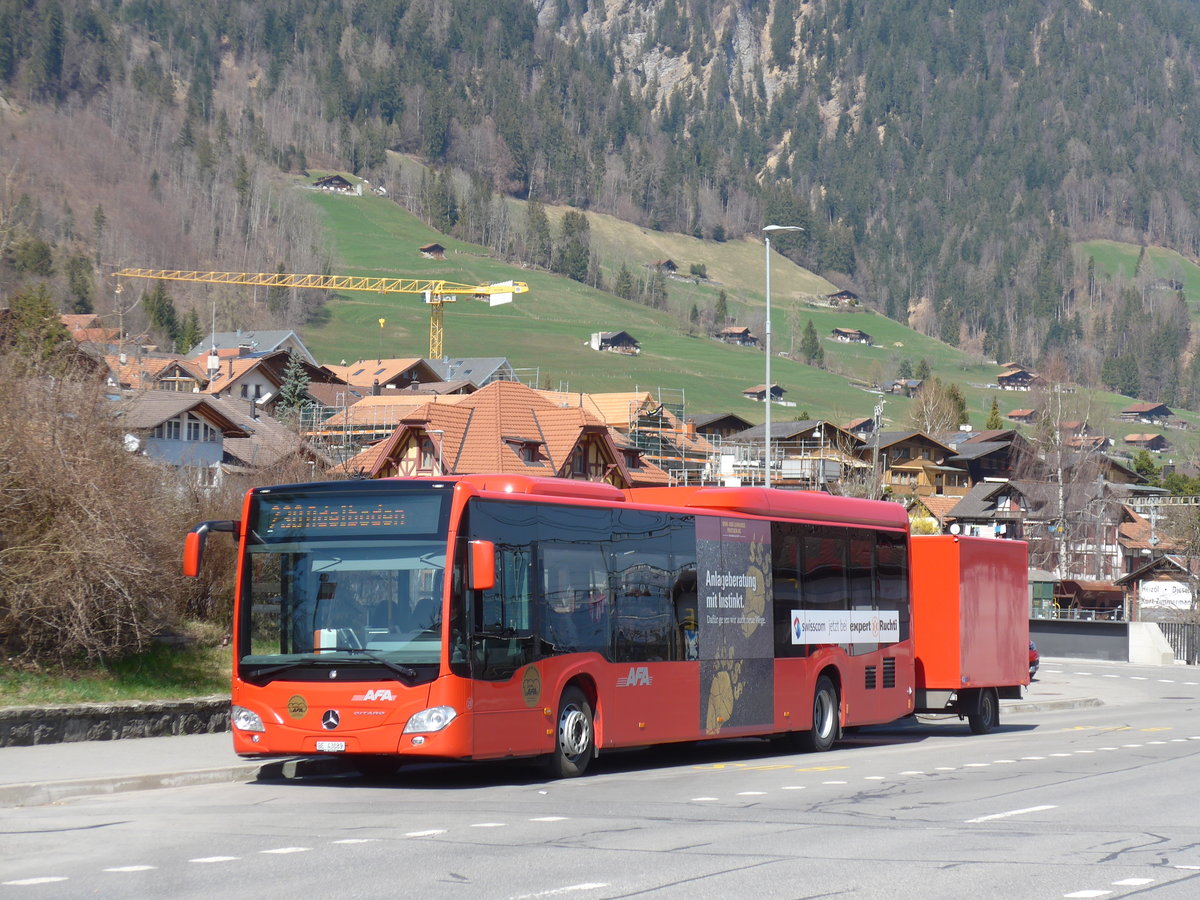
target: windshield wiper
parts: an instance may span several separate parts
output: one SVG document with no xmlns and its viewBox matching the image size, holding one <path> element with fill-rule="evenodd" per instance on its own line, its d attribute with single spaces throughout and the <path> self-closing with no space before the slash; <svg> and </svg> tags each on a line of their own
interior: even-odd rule
<svg viewBox="0 0 1200 900">
<path fill-rule="evenodd" d="M 322 652 L 343 652 L 358 655 L 377 663 L 394 672 L 408 679 L 416 679 L 418 675 L 416 670 L 408 666 L 392 662 L 367 649 L 356 647 L 335 647 L 333 648 L 322 648 Z"/>
</svg>

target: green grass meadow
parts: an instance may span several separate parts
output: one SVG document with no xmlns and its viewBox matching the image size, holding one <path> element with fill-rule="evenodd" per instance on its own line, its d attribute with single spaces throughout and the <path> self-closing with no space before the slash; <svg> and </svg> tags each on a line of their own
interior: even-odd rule
<svg viewBox="0 0 1200 900">
<path fill-rule="evenodd" d="M 763 383 L 765 358 L 760 350 L 728 346 L 701 335 L 688 335 L 690 308 L 711 309 L 721 289 L 726 292 L 732 318 L 761 335 L 764 310 L 765 264 L 763 243 L 750 239 L 719 243 L 648 230 L 607 216 L 588 213 L 593 249 L 610 284 L 623 264 L 637 277 L 655 260 L 671 258 L 684 276 L 692 265 L 704 265 L 709 280 L 668 279 L 669 310 L 656 311 L 547 272 L 523 269 L 494 260 L 485 249 L 436 233 L 390 199 L 369 195 L 358 197 L 311 192 L 334 250 L 337 273 L 439 279 L 470 284 L 510 280 L 527 281 L 530 290 L 498 308 L 465 297 L 444 307 L 446 356 L 504 356 L 518 369 L 537 369 L 541 387 L 592 392 L 647 390 L 684 391 L 688 414 L 733 412 L 755 423 L 764 420 L 764 406 L 741 397 L 743 389 Z M 773 341 L 776 352 L 786 354 L 798 345 L 809 319 L 823 340 L 827 366 L 823 371 L 778 355 L 772 361 L 772 377 L 795 407 L 776 408 L 776 421 L 810 415 L 840 423 L 871 414 L 877 397 L 863 388 L 870 383 L 893 379 L 901 362 L 927 360 L 935 376 L 962 386 L 974 426 L 981 427 L 995 397 L 1002 415 L 1034 403 L 1030 394 L 992 389 L 1000 368 L 868 310 L 834 310 L 811 302 L 836 287 L 774 252 L 771 260 Z M 322 363 L 365 358 L 427 356 L 430 311 L 418 295 L 346 293 L 330 302 L 327 322 L 303 330 L 305 342 Z M 1138 428 L 1110 420 L 1131 398 L 1090 391 L 1075 402 L 1097 427 L 1117 439 Z M 1133 271 L 1138 247 L 1094 240 L 1077 247 L 1083 265 L 1091 254 L 1101 272 Z M 1200 269 L 1173 253 L 1151 249 L 1146 252 L 1156 273 L 1183 281 L 1189 296 L 1200 296 Z M 628 330 L 643 347 L 639 357 L 595 353 L 585 346 L 591 332 Z M 884 425 L 899 429 L 908 420 L 909 400 L 887 397 Z M 840 343 L 829 338 L 834 327 L 858 328 L 872 335 L 875 346 Z M 447 248 L 446 260 L 422 259 L 416 247 L 436 241 Z M 514 228 L 524 222 L 524 203 L 509 201 Z M 564 209 L 546 209 L 555 232 Z M 1188 445 L 1187 436 L 1176 431 L 1168 439 Z"/>
</svg>

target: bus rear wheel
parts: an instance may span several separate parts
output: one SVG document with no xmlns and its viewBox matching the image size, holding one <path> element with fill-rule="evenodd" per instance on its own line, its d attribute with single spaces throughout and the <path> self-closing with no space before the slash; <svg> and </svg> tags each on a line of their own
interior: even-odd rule
<svg viewBox="0 0 1200 900">
<path fill-rule="evenodd" d="M 573 686 L 565 689 L 560 700 L 555 732 L 556 736 L 555 749 L 547 761 L 547 772 L 553 778 L 566 778 L 581 776 L 587 769 L 595 751 L 593 714 L 590 704 L 582 691 Z"/>
<path fill-rule="evenodd" d="M 839 697 L 833 682 L 826 676 L 822 675 L 817 681 L 814 692 L 813 703 L 813 720 L 811 729 L 798 735 L 800 747 L 809 752 L 824 752 L 830 750 L 840 735 Z"/>
</svg>

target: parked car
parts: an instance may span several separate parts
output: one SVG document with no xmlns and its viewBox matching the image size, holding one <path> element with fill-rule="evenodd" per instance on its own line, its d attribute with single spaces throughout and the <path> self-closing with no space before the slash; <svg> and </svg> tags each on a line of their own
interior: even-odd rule
<svg viewBox="0 0 1200 900">
<path fill-rule="evenodd" d="M 1032 681 L 1037 672 L 1040 664 L 1040 654 L 1035 643 L 1032 639 L 1029 643 L 1029 676 Z"/>
</svg>

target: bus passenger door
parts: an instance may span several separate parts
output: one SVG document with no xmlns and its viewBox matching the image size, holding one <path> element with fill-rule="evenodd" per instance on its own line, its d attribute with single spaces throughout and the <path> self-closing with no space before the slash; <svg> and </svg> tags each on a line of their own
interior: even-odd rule
<svg viewBox="0 0 1200 900">
<path fill-rule="evenodd" d="M 478 592 L 471 625 L 470 658 L 472 683 L 473 757 L 482 758 L 528 754 L 540 751 L 545 743 L 546 719 L 542 712 L 541 673 L 533 663 L 537 656 L 537 638 L 534 631 L 531 552 L 530 548 L 497 545 L 496 585 L 490 590 Z"/>
</svg>

